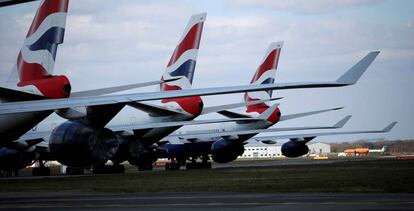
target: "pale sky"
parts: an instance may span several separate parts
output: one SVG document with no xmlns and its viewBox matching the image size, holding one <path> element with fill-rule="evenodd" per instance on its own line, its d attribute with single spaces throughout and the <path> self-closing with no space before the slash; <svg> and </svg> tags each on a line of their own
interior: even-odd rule
<svg viewBox="0 0 414 211">
<path fill-rule="evenodd" d="M 406 0 L 337 0 L 289 0 L 271 0 L 183 1 L 87 0 L 72 0 L 69 5 L 69 12 L 64 43 L 59 46 L 54 73 L 69 76 L 74 91 L 140 82 L 159 79 L 178 40 L 190 16 L 195 13 L 208 12 L 205 24 L 193 84 L 197 88 L 248 84 L 269 43 L 283 40 L 284 44 L 276 76 L 276 82 L 318 81 L 334 80 L 370 51 L 379 49 L 381 53 L 356 85 L 342 88 L 311 89 L 276 91 L 273 96 L 284 96 L 280 106 L 282 113 L 288 114 L 341 106 L 345 106 L 344 110 L 279 123 L 279 127 L 330 125 L 349 114 L 354 116 L 341 131 L 372 129 L 380 129 L 392 121 L 400 121 L 393 131 L 387 134 L 320 137 L 317 141 L 357 140 L 367 138 L 405 139 L 414 138 L 414 38 L 414 1 Z M 38 1 L 0 9 L 0 78 L 6 79 L 15 62 L 16 57 L 39 2 Z M 242 100 L 242 93 L 232 95 L 203 97 L 206 106 L 238 102 Z M 117 120 L 128 119 L 132 115 L 141 115 L 130 108 L 120 114 Z M 202 118 L 222 118 L 216 114 Z M 152 91 L 156 89 L 152 87 L 141 90 Z"/>
</svg>

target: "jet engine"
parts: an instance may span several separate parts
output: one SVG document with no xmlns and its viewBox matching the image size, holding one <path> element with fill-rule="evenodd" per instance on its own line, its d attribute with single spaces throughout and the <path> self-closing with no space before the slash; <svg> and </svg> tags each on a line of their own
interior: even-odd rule
<svg viewBox="0 0 414 211">
<path fill-rule="evenodd" d="M 292 158 L 298 157 L 304 155 L 308 153 L 309 149 L 307 145 L 306 144 L 295 141 L 288 141 L 282 145 L 281 150 L 282 154 L 287 157 Z"/>
<path fill-rule="evenodd" d="M 221 139 L 219 140 L 214 142 L 211 147 L 212 158 L 215 162 L 220 163 L 225 163 L 230 162 L 236 159 L 237 159 L 238 156 L 243 154 L 245 149 L 244 150 L 244 146 L 240 143 L 234 143 L 234 142 L 230 140 Z"/>
<path fill-rule="evenodd" d="M 31 164 L 35 157 L 34 153 L 24 152 L 4 147 L 0 147 L 0 170 L 11 171 L 13 171 L 21 169 Z"/>
<path fill-rule="evenodd" d="M 105 162 L 115 154 L 119 146 L 118 140 L 113 132 L 106 128 L 94 128 L 85 124 L 81 121 L 67 121 L 54 129 L 50 137 L 49 147 L 50 151 L 57 161 L 65 165 L 73 167 L 86 167 Z"/>
</svg>

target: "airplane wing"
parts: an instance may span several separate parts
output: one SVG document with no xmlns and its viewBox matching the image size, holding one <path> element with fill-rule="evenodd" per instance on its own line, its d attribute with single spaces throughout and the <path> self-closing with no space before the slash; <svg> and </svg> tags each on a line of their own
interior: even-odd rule
<svg viewBox="0 0 414 211">
<path fill-rule="evenodd" d="M 286 89 L 309 88 L 340 87 L 355 84 L 379 53 L 378 51 L 376 52 L 372 52 L 367 55 L 335 81 L 321 82 L 305 82 L 283 83 L 259 85 L 249 85 L 224 87 L 208 88 L 185 90 L 180 90 L 164 92 L 153 92 L 105 96 L 81 97 L 65 99 L 50 99 L 34 101 L 3 103 L 0 106 L 0 114 L 4 114 L 26 112 L 40 111 L 60 109 L 75 107 L 101 105 L 106 105 L 133 102 L 164 99 L 180 97 L 213 95 L 222 94 L 237 93 L 249 91 L 276 90 Z"/>
<path fill-rule="evenodd" d="M 14 5 L 28 2 L 34 1 L 36 0 L 0 0 L 0 7 L 2 7 Z"/>
<path fill-rule="evenodd" d="M 110 129 L 116 132 L 121 131 L 127 131 L 143 129 L 156 128 L 170 127 L 181 126 L 189 125 L 208 124 L 216 123 L 231 122 L 244 122 L 259 121 L 263 121 L 263 119 L 259 118 L 236 118 L 234 119 L 223 119 L 201 120 L 183 121 L 169 122 L 165 122 L 149 123 L 141 124 L 125 125 L 109 126 Z"/>
<path fill-rule="evenodd" d="M 344 108 L 342 107 L 338 107 L 336 108 L 326 109 L 314 111 L 308 112 L 299 113 L 287 115 L 283 115 L 281 116 L 279 121 L 284 121 L 292 119 L 299 118 L 311 115 L 322 113 L 330 111 L 339 110 Z"/>
<path fill-rule="evenodd" d="M 177 137 L 181 139 L 192 140 L 198 140 L 203 138 L 222 137 L 234 137 L 240 135 L 248 135 L 269 132 L 280 132 L 291 131 L 302 130 L 325 129 L 335 129 L 342 128 L 351 117 L 350 115 L 342 119 L 338 122 L 332 126 L 321 126 L 299 127 L 277 128 L 260 129 L 250 130 L 228 131 L 215 132 L 203 133 L 205 132 L 186 134 L 176 134 L 168 136 L 171 137 Z"/>
<path fill-rule="evenodd" d="M 306 140 L 306 142 L 308 142 L 314 138 L 321 136 L 342 135 L 358 134 L 377 133 L 385 133 L 391 131 L 397 123 L 398 122 L 393 122 L 380 130 L 371 130 L 353 131 L 333 132 L 315 133 L 295 134 L 283 135 L 267 136 L 257 137 L 251 138 L 260 141 L 265 141 L 274 140 L 285 139 Z"/>
<path fill-rule="evenodd" d="M 142 124 L 120 125 L 108 126 L 113 132 L 129 131 L 144 129 L 154 128 L 171 127 L 188 125 L 207 124 L 215 123 L 232 122 L 232 121 L 239 122 L 243 122 L 248 121 L 246 122 L 257 121 L 264 121 L 260 118 L 235 118 L 233 119 L 222 119 L 200 120 L 184 121 L 168 122 L 146 123 Z M 29 140 L 39 139 L 48 140 L 50 135 L 51 131 L 39 131 L 37 132 L 31 132 L 27 133 L 20 137 L 19 142 L 26 142 Z"/>
<path fill-rule="evenodd" d="M 105 88 L 95 89 L 83 91 L 76 92 L 72 92 L 69 97 L 82 97 L 95 96 L 109 94 L 137 88 L 160 84 L 162 83 L 169 82 L 177 80 L 177 78 L 172 78 L 174 79 L 168 79 L 152 81 L 140 83 L 138 83 L 126 85 L 117 86 Z"/>
</svg>

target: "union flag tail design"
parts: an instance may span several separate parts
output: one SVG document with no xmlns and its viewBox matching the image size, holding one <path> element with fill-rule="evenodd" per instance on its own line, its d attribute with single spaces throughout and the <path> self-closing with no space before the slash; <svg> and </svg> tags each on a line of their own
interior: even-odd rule
<svg viewBox="0 0 414 211">
<path fill-rule="evenodd" d="M 201 37 L 204 22 L 206 19 L 206 13 L 202 13 L 191 16 L 182 36 L 169 61 L 165 72 L 162 77 L 162 79 L 171 79 L 178 78 L 177 80 L 170 82 L 163 83 L 159 86 L 161 91 L 179 90 L 190 89 L 192 84 Z M 198 95 L 193 97 L 175 98 L 162 100 L 161 102 L 167 104 L 171 107 L 178 109 L 187 113 L 190 115 L 196 116 L 200 114 L 203 106 L 202 100 Z"/>
<path fill-rule="evenodd" d="M 22 47 L 17 57 L 16 63 L 9 78 L 8 82 L 15 84 L 24 91 L 44 96 L 48 98 L 60 98 L 69 96 L 71 88 L 69 80 L 64 76 L 52 76 L 54 68 L 58 44 L 63 43 L 68 7 L 68 0 L 42 0 L 29 29 Z"/>
<path fill-rule="evenodd" d="M 275 73 L 277 68 L 282 46 L 283 46 L 283 42 L 274 42 L 276 43 L 271 43 L 261 63 L 255 73 L 250 83 L 251 84 L 273 84 L 275 79 Z M 272 95 L 272 90 L 268 91 L 248 92 L 244 93 L 244 98 L 245 102 L 257 100 L 261 100 L 270 99 Z M 256 112 L 261 114 L 270 107 L 265 103 L 261 103 L 259 104 L 251 105 L 247 106 L 246 112 Z"/>
<path fill-rule="evenodd" d="M 20 85 L 24 87 L 24 82 L 45 78 L 53 73 L 53 71 L 57 50 L 57 46 L 63 42 L 68 6 L 68 0 L 44 0 L 39 4 L 41 5 L 38 9 L 27 34 L 23 45 L 18 55 L 15 68 L 9 81 L 21 81 Z"/>
<path fill-rule="evenodd" d="M 162 77 L 162 79 L 178 78 L 180 79 L 170 82 L 161 84 L 161 91 L 177 90 L 190 89 L 192 82 L 197 59 L 198 53 L 204 21 L 206 20 L 206 12 L 201 14 L 197 14 L 192 16 L 189 21 L 180 40 L 171 57 L 169 61 L 165 72 Z"/>
</svg>

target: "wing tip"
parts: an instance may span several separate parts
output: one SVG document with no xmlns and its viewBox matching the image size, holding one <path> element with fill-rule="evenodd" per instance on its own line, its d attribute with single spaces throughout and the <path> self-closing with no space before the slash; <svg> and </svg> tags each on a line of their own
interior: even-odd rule
<svg viewBox="0 0 414 211">
<path fill-rule="evenodd" d="M 335 128 L 341 128 L 349 121 L 352 116 L 353 115 L 349 115 L 347 116 L 346 116 L 335 124 L 334 127 Z"/>
<path fill-rule="evenodd" d="M 383 130 L 385 132 L 390 132 L 395 126 L 398 122 L 399 121 L 395 121 L 386 126 Z"/>
</svg>

